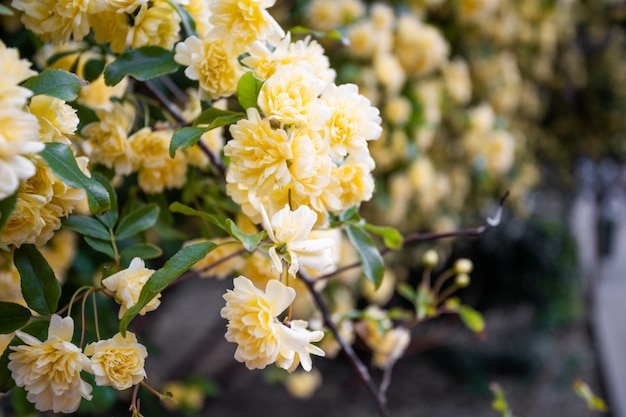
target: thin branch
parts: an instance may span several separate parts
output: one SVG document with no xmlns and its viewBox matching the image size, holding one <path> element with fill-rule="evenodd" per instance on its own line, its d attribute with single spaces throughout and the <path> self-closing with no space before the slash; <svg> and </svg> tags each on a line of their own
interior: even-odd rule
<svg viewBox="0 0 626 417">
<path fill-rule="evenodd" d="M 187 122 L 176 106 L 152 83 L 148 80 L 141 84 L 143 85 L 150 95 L 159 102 L 172 117 L 179 123 L 185 123 Z"/>
<path fill-rule="evenodd" d="M 402 247 L 413 243 L 430 241 L 453 237 L 478 237 L 485 233 L 486 231 L 499 225 L 501 221 L 502 212 L 504 203 L 509 194 L 508 190 L 500 200 L 499 207 L 494 216 L 486 219 L 484 224 L 476 228 L 462 229 L 450 232 L 436 233 L 432 232 L 422 233 L 416 233 L 410 234 L 404 237 Z M 362 262 L 358 261 L 351 264 L 344 266 L 326 274 L 317 277 L 316 280 L 323 280 L 328 279 L 338 274 L 361 266 Z M 388 247 L 385 247 L 380 250 L 380 255 L 384 255 L 394 250 Z"/>
<path fill-rule="evenodd" d="M 178 123 L 188 125 L 188 123 L 175 105 L 157 88 L 149 81 L 143 82 L 143 84 L 153 98 L 157 100 Z M 201 139 L 196 143 L 209 159 L 212 165 L 216 167 L 222 177 L 225 177 L 226 168 L 216 155 L 215 155 Z"/>
<path fill-rule="evenodd" d="M 389 417 L 389 411 L 385 401 L 381 401 L 379 392 L 367 368 L 357 355 L 350 344 L 345 341 L 332 319 L 327 307 L 319 292 L 314 288 L 315 280 L 307 276 L 300 271 L 298 274 L 309 290 L 313 297 L 324 319 L 324 323 L 331 331 L 347 357 L 351 365 L 359 377 L 365 385 L 369 393 L 375 402 L 381 417 Z"/>
<path fill-rule="evenodd" d="M 217 168 L 221 176 L 225 178 L 226 174 L 226 168 L 222 162 L 208 147 L 202 140 L 198 140 L 197 144 L 200 148 L 210 160 L 211 164 Z"/>
<path fill-rule="evenodd" d="M 378 393 L 378 398 L 381 403 L 386 404 L 387 402 L 387 391 L 391 383 L 391 378 L 393 369 L 396 362 L 397 361 L 393 360 L 386 364 L 383 370 L 383 374 L 379 388 Z"/>
</svg>

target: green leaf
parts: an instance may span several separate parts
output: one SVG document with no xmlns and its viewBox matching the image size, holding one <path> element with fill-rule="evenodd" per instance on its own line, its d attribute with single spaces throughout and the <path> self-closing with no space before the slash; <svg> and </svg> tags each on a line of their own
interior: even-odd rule
<svg viewBox="0 0 626 417">
<path fill-rule="evenodd" d="M 22 416 L 37 415 L 37 410 L 34 405 L 27 398 L 27 393 L 25 388 L 17 386 L 12 390 L 11 395 L 11 404 L 17 416 Z"/>
<path fill-rule="evenodd" d="M 184 127 L 175 131 L 170 144 L 169 152 L 171 158 L 174 158 L 176 150 L 181 147 L 185 148 L 189 148 L 197 143 L 201 137 L 208 129 L 205 127 Z"/>
<path fill-rule="evenodd" d="M 6 224 L 10 217 L 14 209 L 15 205 L 17 201 L 17 192 L 11 195 L 0 201 L 0 232 Z"/>
<path fill-rule="evenodd" d="M 340 220 L 343 222 L 359 222 L 361 218 L 360 217 L 358 213 L 358 208 L 357 206 L 353 206 L 347 210 L 340 215 Z"/>
<path fill-rule="evenodd" d="M 60 285 L 55 276 L 53 271 L 45 259 L 40 253 L 36 247 L 32 245 L 23 245 L 14 251 L 14 263 L 20 275 L 21 286 L 22 294 L 29 308 L 42 315 L 48 315 L 54 313 L 57 309 L 61 291 Z"/>
<path fill-rule="evenodd" d="M 119 213 L 117 201 L 117 197 L 115 189 L 112 187 L 111 183 L 103 174 L 96 172 L 92 173 L 92 178 L 97 181 L 106 189 L 109 196 L 110 202 L 110 209 L 103 214 L 98 216 L 98 218 L 105 226 L 109 228 L 113 228 L 117 222 Z"/>
<path fill-rule="evenodd" d="M 197 262 L 204 258 L 207 254 L 217 246 L 214 242 L 203 242 L 192 245 L 183 248 L 169 259 L 162 268 L 153 273 L 143 287 L 139 296 L 137 303 L 127 310 L 120 321 L 119 331 L 124 336 L 129 323 L 138 313 L 142 309 L 155 297 L 182 274 Z"/>
<path fill-rule="evenodd" d="M 385 245 L 390 248 L 396 250 L 401 249 L 403 245 L 403 237 L 401 233 L 396 229 L 391 227 L 377 226 L 371 225 L 366 223 L 362 227 L 372 233 L 376 234 L 382 237 Z"/>
<path fill-rule="evenodd" d="M 28 323 L 32 315 L 29 309 L 18 304 L 9 302 L 0 302 L 0 334 L 7 334 L 19 329 Z"/>
<path fill-rule="evenodd" d="M 318 38 L 326 38 L 338 40 L 342 42 L 346 42 L 343 36 L 340 31 L 334 30 L 329 32 L 317 31 L 298 25 L 291 28 L 290 32 L 294 34 L 309 34 L 314 36 Z"/>
<path fill-rule="evenodd" d="M 120 253 L 121 258 L 123 263 L 125 264 L 131 261 L 134 257 L 139 257 L 143 259 L 150 259 L 158 257 L 162 255 L 162 250 L 158 246 L 148 243 L 138 243 L 129 246 L 123 249 Z"/>
<path fill-rule="evenodd" d="M 399 294 L 403 297 L 409 301 L 414 302 L 416 295 L 415 289 L 412 286 L 405 282 L 402 282 L 398 284 L 397 289 Z"/>
<path fill-rule="evenodd" d="M 111 240 L 111 234 L 103 224 L 94 218 L 80 215 L 72 215 L 62 221 L 62 225 L 67 228 L 77 232 L 83 235 L 103 240 Z"/>
<path fill-rule="evenodd" d="M 245 249 L 251 252 L 256 249 L 259 244 L 266 236 L 266 232 L 264 231 L 254 234 L 249 234 L 242 232 L 234 222 L 230 219 L 226 219 L 226 223 L 227 231 L 230 235 L 240 241 L 243 245 Z"/>
<path fill-rule="evenodd" d="M 399 307 L 395 307 L 395 308 L 390 309 L 387 314 L 387 317 L 392 320 L 409 320 L 413 318 L 413 312 Z"/>
<path fill-rule="evenodd" d="M 146 230 L 155 225 L 159 215 L 159 208 L 156 203 L 152 203 L 140 207 L 122 218 L 115 230 L 116 240 L 123 240 L 131 237 L 141 232 Z"/>
<path fill-rule="evenodd" d="M 219 109 L 220 108 L 211 107 L 200 114 L 193 123 L 194 126 L 202 126 L 206 125 L 208 130 L 228 124 L 235 123 L 239 120 L 246 117 L 246 113 Z"/>
<path fill-rule="evenodd" d="M 381 285 L 384 272 L 384 263 L 381 255 L 372 237 L 360 227 L 350 225 L 346 225 L 346 231 L 349 239 L 357 251 L 362 264 L 364 274 L 375 286 L 376 289 Z"/>
<path fill-rule="evenodd" d="M 248 71 L 242 76 L 238 82 L 237 91 L 237 95 L 239 103 L 245 109 L 252 108 L 258 108 L 257 99 L 262 86 L 263 86 L 263 81 L 257 79 L 254 75 L 252 71 Z"/>
<path fill-rule="evenodd" d="M 458 314 L 464 323 L 469 329 L 478 334 L 483 334 L 485 326 L 484 320 L 481 314 L 477 311 L 470 307 L 466 305 L 461 305 L 458 309 Z"/>
<path fill-rule="evenodd" d="M 422 320 L 427 317 L 431 317 L 435 315 L 436 311 L 433 305 L 434 303 L 433 297 L 432 293 L 430 289 L 427 285 L 420 285 L 417 290 L 417 292 L 415 295 L 414 303 L 417 317 L 418 320 Z"/>
<path fill-rule="evenodd" d="M 179 64 L 174 61 L 174 51 L 156 46 L 145 46 L 143 47 L 129 50 L 123 53 L 114 61 L 105 68 L 104 73 L 105 83 L 110 86 L 116 85 L 126 76 L 131 76 L 140 81 L 146 81 L 159 76 L 169 74 L 174 72 L 179 68 Z"/>
<path fill-rule="evenodd" d="M 92 82 L 98 78 L 102 73 L 106 63 L 103 59 L 91 59 L 86 62 L 83 68 L 83 74 L 87 81 Z"/>
<path fill-rule="evenodd" d="M 241 242 L 246 250 L 251 251 L 255 249 L 258 245 L 266 236 L 266 232 L 264 231 L 254 234 L 247 234 L 241 231 L 232 220 L 228 219 L 223 216 L 214 215 L 199 211 L 184 205 L 178 202 L 175 202 L 170 205 L 170 211 L 192 216 L 198 216 L 208 221 L 217 226 L 226 232 L 231 236 Z"/>
<path fill-rule="evenodd" d="M 11 16 L 13 15 L 13 11 L 11 9 L 4 5 L 0 4 L 0 15 Z"/>
<path fill-rule="evenodd" d="M 59 69 L 47 69 L 23 82 L 23 86 L 33 91 L 34 95 L 42 94 L 57 98 L 66 101 L 72 101 L 76 99 L 81 87 L 87 83 L 73 73 Z"/>
<path fill-rule="evenodd" d="M 8 356 L 12 351 L 8 346 L 0 357 L 0 392 L 6 392 L 15 387 L 15 383 L 11 376 L 11 372 L 8 368 L 9 359 Z M 45 341 L 47 338 L 49 324 L 49 320 L 43 320 L 39 319 L 30 323 L 20 330 L 35 337 L 41 341 Z M 9 346 L 16 346 L 24 343 L 16 336 L 10 341 Z"/>
<path fill-rule="evenodd" d="M 56 176 L 69 186 L 76 188 L 82 188 L 86 191 L 89 207 L 92 213 L 100 214 L 110 208 L 110 201 L 108 193 L 104 187 L 97 181 L 88 177 L 79 169 L 72 151 L 68 145 L 60 143 L 46 143 L 44 149 L 39 154 L 46 162 Z"/>
<path fill-rule="evenodd" d="M 177 3 L 169 0 L 167 0 L 167 3 L 174 7 L 180 16 L 182 20 L 183 27 L 187 37 L 195 35 L 197 36 L 196 25 L 194 20 L 189 11 Z"/>
<path fill-rule="evenodd" d="M 111 258 L 115 258 L 115 254 L 111 244 L 110 240 L 105 241 L 103 240 L 97 239 L 87 236 L 83 236 L 87 244 L 95 250 L 105 254 Z"/>
</svg>

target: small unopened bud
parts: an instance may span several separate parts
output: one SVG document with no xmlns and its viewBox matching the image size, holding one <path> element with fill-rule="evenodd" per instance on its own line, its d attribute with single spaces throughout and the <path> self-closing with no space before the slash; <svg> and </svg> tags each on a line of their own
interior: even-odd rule
<svg viewBox="0 0 626 417">
<path fill-rule="evenodd" d="M 456 261 L 454 265 L 454 270 L 456 274 L 468 274 L 472 272 L 473 268 L 473 264 L 471 260 L 465 258 L 461 258 Z"/>
<path fill-rule="evenodd" d="M 423 258 L 423 262 L 426 267 L 433 267 L 437 264 L 439 260 L 438 255 L 436 251 L 432 249 L 429 250 L 424 253 Z"/>
<path fill-rule="evenodd" d="M 455 279 L 455 283 L 457 287 L 462 288 L 467 287 L 470 283 L 470 276 L 467 274 L 462 273 L 464 274 L 458 274 Z"/>
</svg>

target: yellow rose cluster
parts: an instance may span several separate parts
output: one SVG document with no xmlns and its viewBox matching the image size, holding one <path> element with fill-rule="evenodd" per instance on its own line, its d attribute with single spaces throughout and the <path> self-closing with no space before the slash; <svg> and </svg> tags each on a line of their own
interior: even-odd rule
<svg viewBox="0 0 626 417">
<path fill-rule="evenodd" d="M 57 315 L 53 315 L 50 322 L 47 339 L 42 341 L 33 336 L 21 331 L 15 333 L 25 344 L 11 347 L 8 367 L 17 386 L 25 388 L 28 400 L 34 404 L 37 410 L 70 413 L 77 410 L 82 398 L 92 400 L 92 386 L 81 378 L 81 372 L 85 371 L 95 375 L 96 384 L 100 386 L 111 386 L 118 390 L 123 390 L 141 382 L 146 376 L 144 369 L 144 360 L 148 354 L 145 347 L 137 342 L 135 335 L 129 332 L 123 337 L 118 333 L 113 338 L 96 342 L 87 346 L 84 352 L 72 342 L 74 323 L 70 317 L 62 318 Z"/>
<path fill-rule="evenodd" d="M 42 158 L 35 154 L 44 149 L 44 142 L 55 142 L 71 145 L 70 137 L 76 132 L 78 121 L 75 110 L 62 100 L 44 95 L 31 96 L 31 91 L 16 84 L 37 73 L 29 69 L 31 63 L 19 58 L 17 51 L 0 43 L 0 63 L 6 76 L 0 82 L 0 176 L 3 180 L 0 186 L 0 201 L 16 192 L 16 203 L 12 213 L 0 234 L 0 242 L 18 247 L 26 243 L 41 246 L 51 239 L 55 231 L 61 227 L 61 219 L 71 213 L 84 199 L 84 191 L 70 187 L 54 175 Z M 77 161 L 82 171 L 89 176 L 86 157 L 78 157 Z"/>
</svg>

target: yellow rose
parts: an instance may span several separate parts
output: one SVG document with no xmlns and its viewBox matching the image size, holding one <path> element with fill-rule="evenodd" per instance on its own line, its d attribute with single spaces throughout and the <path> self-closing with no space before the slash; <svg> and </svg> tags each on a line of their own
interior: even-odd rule
<svg viewBox="0 0 626 417">
<path fill-rule="evenodd" d="M 127 332 L 125 337 L 118 333 L 109 339 L 96 342 L 89 345 L 85 348 L 85 355 L 91 356 L 92 368 L 97 386 L 111 386 L 118 390 L 123 390 L 128 388 L 141 382 L 146 376 L 144 368 L 144 361 L 148 354 L 146 349 L 142 344 L 138 343 L 135 335 L 131 332 Z"/>
<path fill-rule="evenodd" d="M 49 327 L 47 340 L 43 342 L 32 336 L 17 330 L 16 335 L 26 344 L 10 347 L 14 352 L 10 354 L 8 367 L 17 386 L 24 387 L 27 393 L 27 399 L 40 411 L 51 410 L 56 413 L 71 413 L 77 410 L 82 397 L 91 401 L 92 386 L 80 378 L 80 371 L 91 371 L 91 363 L 78 347 L 71 343 L 74 326 L 73 320 L 69 317 L 63 318 L 57 315 L 53 315 Z"/>
<path fill-rule="evenodd" d="M 128 309 L 137 303 L 141 290 L 155 270 L 145 268 L 143 259 L 136 257 L 131 262 L 128 268 L 112 275 L 103 280 L 102 283 L 106 288 L 115 293 L 115 299 L 120 305 L 120 309 L 118 315 L 120 319 Z M 139 315 L 143 315 L 147 312 L 154 310 L 160 305 L 160 294 L 154 298 L 144 307 L 139 311 Z"/>
</svg>

